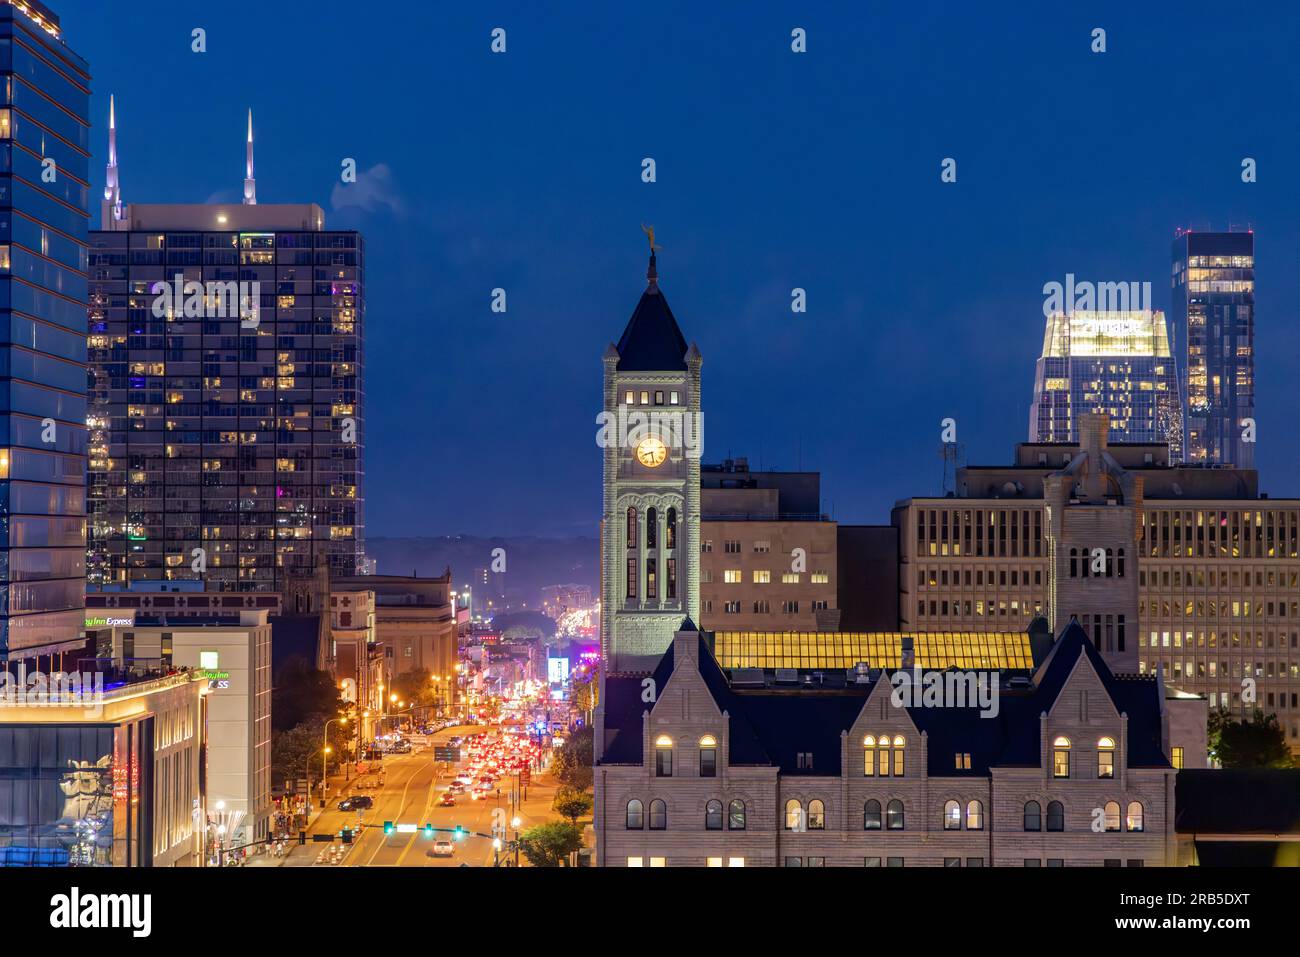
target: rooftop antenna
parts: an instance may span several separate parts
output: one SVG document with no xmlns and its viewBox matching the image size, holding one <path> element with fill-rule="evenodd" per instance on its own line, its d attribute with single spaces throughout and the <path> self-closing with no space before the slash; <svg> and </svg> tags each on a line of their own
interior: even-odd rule
<svg viewBox="0 0 1300 957">
<path fill-rule="evenodd" d="M 120 221 L 123 217 L 118 171 L 116 147 L 115 104 L 114 96 L 110 93 L 110 107 L 108 157 L 106 169 L 106 183 L 104 191 L 104 200 L 112 212 L 113 219 Z"/>
<path fill-rule="evenodd" d="M 257 201 L 254 173 L 253 148 L 253 133 L 251 107 L 248 112 L 246 147 L 246 177 L 244 181 L 244 194 L 243 203 L 247 205 L 255 205 Z"/>
<path fill-rule="evenodd" d="M 945 498 L 955 493 L 955 472 L 965 464 L 965 445 L 954 442 L 941 443 L 939 454 L 943 461 L 943 494 Z"/>
</svg>

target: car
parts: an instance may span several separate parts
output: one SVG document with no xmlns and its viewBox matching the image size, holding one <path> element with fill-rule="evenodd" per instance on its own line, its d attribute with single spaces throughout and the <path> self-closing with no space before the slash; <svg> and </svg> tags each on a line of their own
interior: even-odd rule
<svg viewBox="0 0 1300 957">
<path fill-rule="evenodd" d="M 444 838 L 435 840 L 433 848 L 433 855 L 436 857 L 452 857 L 454 854 L 454 845 L 452 841 Z"/>
<path fill-rule="evenodd" d="M 353 795 L 339 802 L 338 809 L 342 811 L 369 809 L 373 807 L 373 797 L 366 795 Z"/>
<path fill-rule="evenodd" d="M 454 794 L 450 791 L 448 791 L 443 793 L 438 802 L 439 806 L 444 807 L 452 807 L 456 806 L 456 802 Z"/>
</svg>

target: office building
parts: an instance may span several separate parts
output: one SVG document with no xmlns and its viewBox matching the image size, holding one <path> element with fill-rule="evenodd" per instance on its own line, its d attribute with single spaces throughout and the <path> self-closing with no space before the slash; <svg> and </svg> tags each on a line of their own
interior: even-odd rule
<svg viewBox="0 0 1300 957">
<path fill-rule="evenodd" d="M 84 604 L 86 521 L 86 251 L 88 207 L 89 67 L 66 45 L 57 15 L 38 2 L 0 4 L 0 35 L 6 52 L 0 67 L 7 99 L 0 111 L 0 135 L 8 144 L 0 201 L 0 284 L 4 332 L 0 336 L 5 358 L 0 425 L 0 489 L 5 517 L 0 538 L 0 581 L 5 600 L 0 606 L 0 661 L 16 661 L 18 668 L 46 666 L 49 657 L 80 643 Z"/>
<path fill-rule="evenodd" d="M 319 206 L 257 203 L 249 119 L 244 204 L 159 205 L 122 202 L 113 116 L 110 120 L 110 162 L 99 230 L 90 234 L 90 355 L 89 580 L 98 584 L 127 584 L 138 579 L 201 579 L 211 591 L 276 591 L 294 574 L 311 574 L 321 560 L 336 577 L 364 571 L 364 242 L 355 230 L 328 230 Z"/>
<path fill-rule="evenodd" d="M 1161 667 L 1168 686 L 1241 716 L 1257 707 L 1278 717 L 1293 750 L 1300 751 L 1300 499 L 1274 499 L 1260 493 L 1254 470 L 1171 464 L 1167 445 L 1111 444 L 1096 429 L 1085 444 L 1021 444 L 1011 466 L 971 466 L 959 471 L 956 497 L 904 499 L 892 511 L 900 542 L 900 625 L 906 632 L 1022 630 L 1035 615 L 1052 616 L 1058 624 L 1074 616 L 1101 642 L 1105 655 L 1136 657 L 1136 671 L 1148 674 Z"/>
<path fill-rule="evenodd" d="M 5 686 L 6 705 L 0 708 L 0 866 L 106 867 L 199 866 L 202 862 L 205 806 L 203 790 L 203 697 L 210 684 L 198 672 L 152 662 L 118 660 L 95 663 L 79 687 L 50 691 L 32 703 L 13 699 L 30 684 Z M 99 688 L 89 679 L 98 674 Z"/>
<path fill-rule="evenodd" d="M 821 511 L 819 472 L 750 471 L 748 460 L 743 457 L 701 467 L 700 621 L 705 630 L 812 632 L 838 629 L 837 524 Z"/>
<path fill-rule="evenodd" d="M 1180 370 L 1185 400 L 1185 460 L 1192 464 L 1230 465 L 1242 468 L 1254 468 L 1255 362 L 1254 232 L 1217 232 L 1178 231 L 1173 244 L 1172 297 L 1171 316 L 1180 341 L 1186 345 Z"/>
<path fill-rule="evenodd" d="M 1036 366 L 1033 399 L 1030 411 L 1029 442 L 1078 442 L 1077 418 L 1084 413 L 1107 413 L 1110 420 L 1111 442 L 1169 443 L 1174 461 L 1181 459 L 1182 429 L 1178 381 L 1164 313 L 1149 311 L 1076 311 L 1048 316 L 1042 350 Z"/>
</svg>

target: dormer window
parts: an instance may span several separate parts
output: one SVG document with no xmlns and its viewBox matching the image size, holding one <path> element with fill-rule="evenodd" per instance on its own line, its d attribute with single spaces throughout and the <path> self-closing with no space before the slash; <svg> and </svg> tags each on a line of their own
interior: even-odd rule
<svg viewBox="0 0 1300 957">
<path fill-rule="evenodd" d="M 706 735 L 699 741 L 699 777 L 716 777 L 717 763 L 717 741 L 712 735 Z"/>
</svg>

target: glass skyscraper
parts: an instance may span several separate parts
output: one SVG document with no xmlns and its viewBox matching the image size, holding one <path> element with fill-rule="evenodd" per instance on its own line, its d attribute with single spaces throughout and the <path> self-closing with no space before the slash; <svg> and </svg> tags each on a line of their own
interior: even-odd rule
<svg viewBox="0 0 1300 957">
<path fill-rule="evenodd" d="M 153 205 L 122 203 L 116 182 L 115 151 L 111 151 L 102 230 L 90 233 L 90 362 L 89 581 L 123 586 L 138 580 L 198 579 L 211 591 L 279 590 L 287 574 L 309 575 L 322 560 L 336 577 L 364 573 L 362 332 L 364 323 L 364 243 L 358 232 L 324 230 L 323 211 L 316 205 L 257 205 L 253 185 L 250 165 L 243 204 Z M 196 301 L 159 301 L 155 283 L 175 284 L 178 277 L 204 286 Z M 212 285 L 239 284 L 241 308 L 223 309 Z M 246 321 L 247 304 L 256 306 L 256 324 Z"/>
<path fill-rule="evenodd" d="M 28 0 L 20 7 L 0 2 L 0 63 L 5 101 L 0 111 L 4 166 L 0 173 L 0 345 L 3 355 L 0 455 L 0 660 L 32 658 L 75 647 L 84 626 L 86 415 L 85 379 L 86 351 L 89 68 L 63 41 L 58 18 L 40 3 Z"/>
<path fill-rule="evenodd" d="M 1145 311 L 1078 311 L 1053 314 L 1047 318 L 1042 353 L 1037 363 L 1028 437 L 1030 442 L 1077 442 L 1076 418 L 1083 413 L 1106 412 L 1110 417 L 1111 442 L 1168 443 L 1174 460 L 1179 457 L 1182 441 L 1177 379 L 1164 313 Z"/>
<path fill-rule="evenodd" d="M 1220 233 L 1180 231 L 1174 240 L 1172 258 L 1172 318 L 1186 350 L 1181 369 L 1185 399 L 1185 458 L 1188 463 L 1233 465 L 1243 468 L 1254 468 L 1254 439 L 1246 419 L 1254 420 L 1255 408 L 1254 358 L 1254 282 L 1253 231 Z"/>
</svg>

